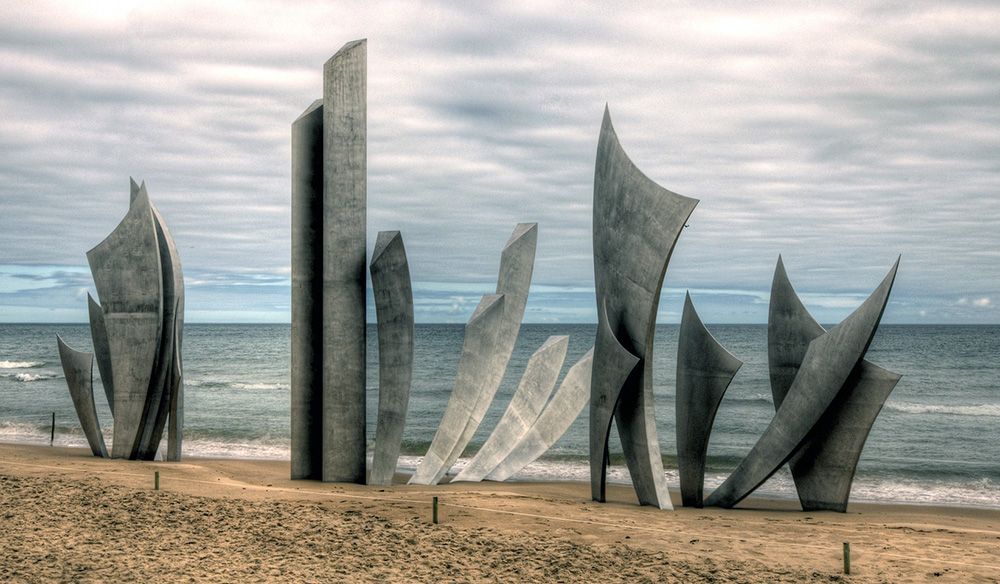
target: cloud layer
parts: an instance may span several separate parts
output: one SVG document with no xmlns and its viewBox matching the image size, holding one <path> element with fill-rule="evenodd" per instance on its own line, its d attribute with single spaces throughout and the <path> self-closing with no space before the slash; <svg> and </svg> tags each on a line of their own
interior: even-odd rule
<svg viewBox="0 0 1000 584">
<path fill-rule="evenodd" d="M 402 230 L 416 287 L 418 320 L 462 323 L 495 281 L 499 251 L 517 221 L 539 221 L 540 236 L 529 321 L 594 321 L 590 230 L 594 152 L 603 106 L 608 103 L 622 143 L 640 168 L 667 188 L 701 200 L 671 262 L 661 316 L 676 321 L 687 288 L 709 322 L 764 322 L 774 260 L 782 253 L 792 279 L 819 320 L 836 323 L 861 301 L 902 253 L 900 272 L 887 322 L 1000 322 L 992 299 L 1000 295 L 1000 37 L 1000 11 L 987 3 L 816 7 L 713 3 L 709 9 L 637 3 L 605 8 L 568 3 L 513 3 L 473 9 L 447 3 L 118 2 L 56 3 L 13 1 L 0 17 L 0 320 L 85 320 L 80 291 L 90 286 L 84 253 L 113 229 L 127 207 L 129 175 L 144 179 L 178 242 L 187 277 L 190 320 L 288 321 L 290 122 L 321 93 L 321 64 L 348 39 L 369 38 L 369 247 L 380 229 Z"/>
</svg>

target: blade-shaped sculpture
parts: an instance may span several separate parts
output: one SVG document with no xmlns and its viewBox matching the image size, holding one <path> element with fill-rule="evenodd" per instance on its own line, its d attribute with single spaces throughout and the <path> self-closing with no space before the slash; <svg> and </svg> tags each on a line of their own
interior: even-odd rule
<svg viewBox="0 0 1000 584">
<path fill-rule="evenodd" d="M 605 479 L 608 441 L 612 416 L 616 421 L 629 471 L 640 503 L 668 509 L 672 507 L 666 486 L 654 416 L 652 366 L 652 355 L 657 311 L 662 283 L 675 243 L 698 201 L 664 189 L 643 174 L 631 161 L 621 147 L 606 108 L 598 144 L 594 184 L 593 219 L 593 242 L 597 306 L 605 306 L 606 316 L 601 316 L 595 348 L 590 417 L 590 462 L 593 500 L 605 500 Z M 629 378 L 618 381 L 615 373 L 606 374 L 617 344 L 642 362 Z"/>
<path fill-rule="evenodd" d="M 677 360 L 676 387 L 676 433 L 680 484 L 683 506 L 702 508 L 704 476 L 708 443 L 717 410 L 729 385 L 743 363 L 724 348 L 709 332 L 697 314 L 689 294 L 686 294 L 679 334 Z"/>
<path fill-rule="evenodd" d="M 114 415 L 114 392 L 112 364 L 103 310 L 88 292 L 88 307 L 92 341 L 99 372 L 107 401 L 113 417 Z"/>
<path fill-rule="evenodd" d="M 863 304 L 842 322 L 819 337 L 811 341 L 793 382 L 770 424 L 758 441 L 732 474 L 705 501 L 706 505 L 732 507 L 756 489 L 794 455 L 834 401 L 856 367 L 862 360 L 874 335 L 886 305 L 898 267 L 898 259 L 882 282 Z"/>
<path fill-rule="evenodd" d="M 407 258 L 401 235 L 399 231 L 383 231 L 378 234 L 370 266 L 371 278 L 377 318 L 379 358 L 379 382 L 378 415 L 372 467 L 368 484 L 387 485 L 392 483 L 401 446 L 411 387 L 414 343 L 414 326 L 413 297 Z"/>
<path fill-rule="evenodd" d="M 469 463 L 452 481 L 479 482 L 496 467 L 516 446 L 540 415 L 554 388 L 564 361 L 568 347 L 568 336 L 550 336 L 547 340 L 530 358 L 517 388 L 505 412 L 487 440 Z"/>
<path fill-rule="evenodd" d="M 114 433 L 112 456 L 116 458 L 134 458 L 138 456 L 149 413 L 150 403 L 147 397 L 154 374 L 153 365 L 157 355 L 162 334 L 163 318 L 163 278 L 155 222 L 148 195 L 140 192 L 115 230 L 103 241 L 92 249 L 87 254 L 103 312 L 111 359 L 114 393 Z"/>
<path fill-rule="evenodd" d="M 576 363 L 569 370 L 549 403 L 514 448 L 485 478 L 494 481 L 503 481 L 515 474 L 549 450 L 565 433 L 579 416 L 589 400 L 590 385 L 594 351 L 591 349 Z"/>
<path fill-rule="evenodd" d="M 435 434 L 430 447 L 408 483 L 426 485 L 437 484 L 454 461 L 449 459 L 454 447 L 460 440 L 481 393 L 489 389 L 483 387 L 484 375 L 493 362 L 504 312 L 505 296 L 501 294 L 484 295 L 466 326 L 462 352 L 453 390 L 441 421 Z"/>
<path fill-rule="evenodd" d="M 823 510 L 846 511 L 855 471 L 870 430 L 882 407 L 901 376 L 864 360 L 852 374 L 799 451 L 788 461 L 803 510 Z M 776 410 L 780 407 L 797 373 L 811 341 L 826 332 L 807 311 L 791 285 L 780 255 L 773 280 L 769 315 L 768 340 L 771 386 Z"/>
<path fill-rule="evenodd" d="M 490 333 L 496 340 L 475 352 L 467 353 L 463 348 L 453 393 L 470 394 L 462 396 L 455 405 L 461 408 L 453 411 L 451 399 L 441 425 L 429 449 L 409 483 L 414 484 L 437 484 L 463 452 L 485 415 L 503 378 L 519 332 L 531 282 L 537 239 L 537 223 L 523 223 L 517 225 L 502 252 L 496 294 L 503 297 L 502 310 L 495 330 Z M 457 426 L 441 433 L 446 421 Z"/>
<path fill-rule="evenodd" d="M 86 438 L 94 456 L 107 457 L 108 453 L 97 414 L 94 400 L 92 380 L 93 357 L 91 353 L 79 351 L 69 347 L 57 334 L 57 341 L 60 358 L 73 403 Z"/>
</svg>

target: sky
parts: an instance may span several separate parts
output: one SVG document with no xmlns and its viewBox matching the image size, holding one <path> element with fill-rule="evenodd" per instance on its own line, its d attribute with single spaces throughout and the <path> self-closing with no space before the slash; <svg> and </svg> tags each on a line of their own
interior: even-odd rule
<svg viewBox="0 0 1000 584">
<path fill-rule="evenodd" d="M 175 237 L 185 272 L 188 322 L 289 322 L 290 124 L 321 92 L 322 64 L 347 41 L 368 38 L 368 253 L 379 230 L 401 230 L 409 258 L 417 322 L 465 322 L 483 294 L 494 292 L 500 252 L 517 222 L 539 222 L 539 241 L 525 322 L 596 322 L 591 234 L 594 158 L 603 109 L 607 103 L 620 140 L 635 164 L 663 187 L 700 200 L 669 262 L 658 321 L 678 322 L 686 289 L 708 323 L 764 323 L 775 262 L 781 253 L 793 284 L 818 321 L 835 324 L 860 304 L 901 254 L 900 269 L 884 323 L 1000 323 L 1000 9 L 988 3 L 741 3 L 669 4 L 660 3 L 230 2 L 53 2 L 5 0 L 0 24 L 0 322 L 87 322 L 86 292 L 94 290 L 84 253 L 111 232 L 127 210 L 130 175 L 144 181 Z"/>
</svg>

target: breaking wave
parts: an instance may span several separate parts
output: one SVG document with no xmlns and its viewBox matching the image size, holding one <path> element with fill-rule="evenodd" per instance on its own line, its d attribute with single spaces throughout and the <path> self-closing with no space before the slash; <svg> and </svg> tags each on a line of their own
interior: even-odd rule
<svg viewBox="0 0 1000 584">
<path fill-rule="evenodd" d="M 41 367 L 45 363 L 34 361 L 16 361 L 0 360 L 0 369 L 20 369 Z"/>
<path fill-rule="evenodd" d="M 969 416 L 977 416 L 1000 417 L 1000 404 L 955 405 L 920 404 L 903 402 L 899 403 L 893 403 L 891 402 L 886 404 L 886 409 L 910 414 L 943 414 Z"/>
</svg>

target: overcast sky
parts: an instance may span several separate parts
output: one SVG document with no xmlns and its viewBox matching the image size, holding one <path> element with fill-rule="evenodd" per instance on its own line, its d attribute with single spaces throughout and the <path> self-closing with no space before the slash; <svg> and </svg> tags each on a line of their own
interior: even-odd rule
<svg viewBox="0 0 1000 584">
<path fill-rule="evenodd" d="M 408 252 L 419 322 L 463 322 L 495 282 L 500 250 L 517 222 L 539 222 L 538 251 L 526 322 L 595 322 L 590 212 L 596 142 L 605 102 L 627 153 L 646 174 L 670 190 L 701 200 L 670 261 L 660 322 L 677 322 L 687 288 L 707 323 L 764 322 L 775 259 L 782 253 L 793 283 L 820 322 L 837 323 L 865 298 L 901 253 L 901 266 L 885 321 L 911 323 L 1000 323 L 1000 58 L 1000 10 L 988 3 L 881 6 L 775 4 L 760 8 L 716 2 L 710 8 L 610 2 L 603 8 L 535 1 L 501 6 L 405 2 L 50 2 L 6 0 L 0 23 L 0 321 L 86 321 L 85 291 L 94 290 L 84 254 L 111 231 L 127 210 L 129 175 L 146 181 L 178 244 L 186 276 L 188 322 L 287 322 L 289 318 L 290 124 L 321 92 L 322 65 L 345 41 L 368 38 L 368 229 L 370 250 L 378 230 L 400 229 Z"/>
</svg>

